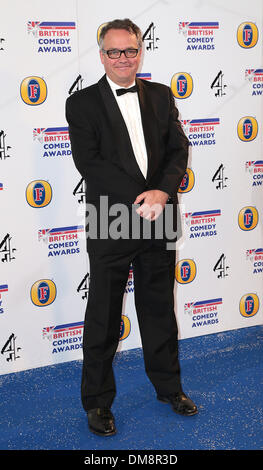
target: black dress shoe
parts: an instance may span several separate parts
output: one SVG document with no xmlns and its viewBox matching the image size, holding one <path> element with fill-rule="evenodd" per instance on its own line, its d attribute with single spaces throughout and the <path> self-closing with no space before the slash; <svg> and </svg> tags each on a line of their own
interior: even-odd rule
<svg viewBox="0 0 263 470">
<path fill-rule="evenodd" d="M 109 408 L 104 407 L 102 408 L 97 408 L 89 410 L 87 414 L 88 418 L 89 429 L 94 433 L 100 436 L 110 436 L 116 434 L 116 429 L 114 419 L 114 417 Z"/>
<path fill-rule="evenodd" d="M 157 395 L 158 400 L 164 403 L 169 403 L 171 404 L 174 411 L 179 414 L 186 416 L 190 416 L 194 415 L 198 413 L 197 407 L 196 406 L 191 399 L 186 396 L 183 392 L 178 392 L 180 393 L 175 393 L 169 396 Z"/>
</svg>

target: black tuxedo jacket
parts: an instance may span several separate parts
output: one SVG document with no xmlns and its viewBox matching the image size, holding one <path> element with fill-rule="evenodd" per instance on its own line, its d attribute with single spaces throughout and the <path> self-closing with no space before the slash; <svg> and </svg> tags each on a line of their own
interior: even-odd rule
<svg viewBox="0 0 263 470">
<path fill-rule="evenodd" d="M 104 74 L 98 83 L 76 92 L 67 99 L 66 106 L 66 116 L 69 126 L 69 132 L 73 158 L 76 166 L 86 182 L 86 194 L 87 202 L 97 203 L 100 196 L 108 196 L 110 204 L 119 203 L 132 204 L 139 194 L 150 189 L 158 189 L 167 192 L 176 206 L 178 189 L 186 170 L 189 144 L 178 119 L 178 111 L 174 103 L 174 99 L 170 88 L 161 84 L 136 79 L 143 127 L 148 157 L 148 170 L 146 180 L 137 163 L 127 129 L 115 98 Z"/>
</svg>

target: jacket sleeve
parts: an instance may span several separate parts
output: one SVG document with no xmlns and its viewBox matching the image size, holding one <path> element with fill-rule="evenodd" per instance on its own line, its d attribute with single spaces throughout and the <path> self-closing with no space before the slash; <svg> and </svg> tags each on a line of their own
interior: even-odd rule
<svg viewBox="0 0 263 470">
<path fill-rule="evenodd" d="M 85 180 L 91 180 L 98 177 L 98 175 L 106 173 L 111 162 L 102 158 L 100 151 L 100 140 L 97 127 L 85 111 L 84 106 L 81 106 L 80 101 L 75 99 L 74 94 L 66 100 L 66 117 L 69 127 L 69 133 L 73 160 L 77 169 Z"/>
<path fill-rule="evenodd" d="M 181 124 L 178 118 L 178 110 L 175 105 L 173 95 L 171 90 L 169 87 L 169 113 L 168 136 L 166 144 L 166 148 L 165 159 L 158 184 L 156 189 L 161 190 L 169 194 L 170 197 L 175 197 L 187 168 L 189 142 L 183 131 Z"/>
</svg>

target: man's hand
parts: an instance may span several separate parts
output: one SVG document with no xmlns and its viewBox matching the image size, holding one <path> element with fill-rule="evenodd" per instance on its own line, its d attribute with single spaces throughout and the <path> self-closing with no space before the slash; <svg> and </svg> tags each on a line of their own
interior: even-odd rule
<svg viewBox="0 0 263 470">
<path fill-rule="evenodd" d="M 167 193 L 160 190 L 149 190 L 139 194 L 133 204 L 138 204 L 142 201 L 144 201 L 143 203 L 136 211 L 139 215 L 149 220 L 153 221 L 157 219 L 162 212 L 169 197 Z"/>
</svg>

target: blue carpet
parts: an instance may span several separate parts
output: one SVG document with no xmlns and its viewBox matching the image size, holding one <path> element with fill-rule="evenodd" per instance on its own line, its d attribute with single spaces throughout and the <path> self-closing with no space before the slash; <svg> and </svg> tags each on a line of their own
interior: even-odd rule
<svg viewBox="0 0 263 470">
<path fill-rule="evenodd" d="M 199 414 L 192 417 L 185 417 L 174 414 L 170 407 L 157 401 L 155 397 L 155 391 L 145 375 L 142 354 L 140 348 L 117 354 L 115 361 L 115 373 L 118 393 L 113 406 L 118 432 L 115 436 L 104 438 L 91 434 L 88 429 L 86 416 L 82 409 L 79 390 L 82 362 L 77 361 L 11 374 L 0 376 L 1 397 L 0 410 L 0 449 L 5 450 L 156 450 L 263 450 L 263 395 L 262 391 L 263 373 L 263 326 L 252 327 L 194 338 L 181 340 L 179 344 L 183 387 L 185 391 L 198 405 Z"/>
</svg>

